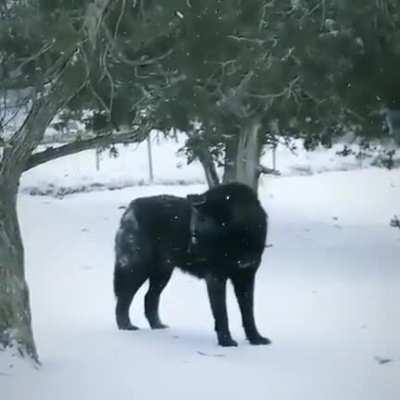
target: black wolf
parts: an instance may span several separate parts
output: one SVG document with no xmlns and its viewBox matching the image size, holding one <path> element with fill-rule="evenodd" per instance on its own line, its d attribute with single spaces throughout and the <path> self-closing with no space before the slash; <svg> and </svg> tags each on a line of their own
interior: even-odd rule
<svg viewBox="0 0 400 400">
<path fill-rule="evenodd" d="M 166 328 L 160 319 L 158 311 L 160 295 L 170 279 L 173 269 L 177 267 L 199 278 L 205 279 L 219 344 L 223 346 L 237 346 L 229 331 L 226 303 L 226 283 L 228 279 L 232 281 L 241 312 L 244 330 L 250 343 L 257 345 L 270 343 L 269 339 L 261 336 L 256 327 L 253 309 L 254 280 L 264 250 L 267 231 L 267 215 L 260 204 L 254 191 L 246 185 L 238 183 L 231 183 L 217 186 L 200 195 L 189 195 L 185 198 L 165 195 L 138 198 L 131 202 L 122 217 L 115 241 L 116 258 L 114 276 L 114 289 L 117 300 L 116 311 L 117 324 L 120 329 L 133 330 L 138 329 L 130 323 L 129 308 L 135 294 L 145 281 L 149 279 L 149 288 L 145 296 L 145 314 L 152 329 Z"/>
</svg>

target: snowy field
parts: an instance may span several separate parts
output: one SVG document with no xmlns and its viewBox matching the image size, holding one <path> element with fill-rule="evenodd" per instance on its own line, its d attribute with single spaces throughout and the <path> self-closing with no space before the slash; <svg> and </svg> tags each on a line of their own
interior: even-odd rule
<svg viewBox="0 0 400 400">
<path fill-rule="evenodd" d="M 288 173 L 283 177 L 263 179 L 259 195 L 270 216 L 269 244 L 258 277 L 256 289 L 256 317 L 261 332 L 272 339 L 273 345 L 265 347 L 252 347 L 244 339 L 238 308 L 230 288 L 228 302 L 232 334 L 239 342 L 239 347 L 226 349 L 217 346 L 204 283 L 177 271 L 162 296 L 161 316 L 172 328 L 162 331 L 150 331 L 143 315 L 143 289 L 136 296 L 131 313 L 133 322 L 144 328 L 137 332 L 119 332 L 114 323 L 114 300 L 112 292 L 113 240 L 123 206 L 137 196 L 164 193 L 180 195 L 204 190 L 203 180 L 200 168 L 195 164 L 186 169 L 184 160 L 175 158 L 176 144 L 153 150 L 161 154 L 155 172 L 156 180 L 171 179 L 163 185 L 129 187 L 121 190 L 80 193 L 63 197 L 19 195 L 19 209 L 25 245 L 27 278 L 30 286 L 35 336 L 43 367 L 36 370 L 10 356 L 0 355 L 0 400 L 66 400 L 153 399 L 306 400 L 399 400 L 400 394 L 400 230 L 389 226 L 390 219 L 400 212 L 400 170 L 388 171 L 371 168 L 332 172 L 303 176 Z M 69 186 L 100 181 L 105 184 L 125 179 L 146 180 L 145 150 L 138 157 L 128 149 L 120 161 L 103 160 L 100 171 L 95 171 L 94 152 L 73 156 L 81 159 L 81 164 L 72 164 L 66 159 L 49 163 L 26 174 L 21 188 L 43 187 L 48 184 Z M 329 161 L 330 155 L 301 155 L 297 161 L 280 155 L 281 170 L 290 171 L 290 166 L 307 165 L 315 172 L 338 161 Z M 184 180 L 186 185 L 171 185 Z M 335 169 L 348 169 L 340 164 Z"/>
<path fill-rule="evenodd" d="M 109 156 L 109 151 L 103 152 L 100 157 L 99 171 L 96 167 L 96 161 L 95 150 L 90 150 L 56 160 L 39 166 L 25 173 L 22 178 L 21 187 L 21 193 L 54 195 L 59 197 L 69 193 L 88 191 L 97 191 L 105 189 L 116 189 L 133 186 L 149 185 L 149 173 L 147 149 L 147 142 L 126 146 L 120 145 L 116 146 L 119 155 L 116 159 Z M 342 150 L 343 145 L 336 145 L 329 149 L 319 148 L 309 154 L 299 147 L 294 153 L 281 144 L 277 149 L 276 167 L 283 176 L 289 176 L 310 175 L 329 171 L 350 170 L 369 167 L 374 158 L 359 160 L 353 155 L 346 157 L 337 157 L 336 152 Z M 185 155 L 178 151 L 184 146 L 184 135 L 179 136 L 178 142 L 172 140 L 168 141 L 162 138 L 157 139 L 156 131 L 152 134 L 152 150 L 154 162 L 154 183 L 162 185 L 183 185 L 205 183 L 203 172 L 198 162 L 187 165 Z M 272 151 L 267 149 L 262 158 L 263 165 L 272 168 Z M 357 152 L 357 146 L 351 147 Z"/>
</svg>

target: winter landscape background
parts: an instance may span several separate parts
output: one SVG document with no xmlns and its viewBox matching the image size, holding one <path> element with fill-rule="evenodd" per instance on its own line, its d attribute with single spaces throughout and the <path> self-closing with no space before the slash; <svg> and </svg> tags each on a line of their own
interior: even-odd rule
<svg viewBox="0 0 400 400">
<path fill-rule="evenodd" d="M 400 154 L 400 9 L 398 0 L 321 1 L 209 0 L 132 1 L 90 0 L 84 1 L 0 0 L 0 400 L 170 399 L 375 400 L 400 400 Z M 112 284 L 114 238 L 124 207 L 136 197 L 164 193 L 183 195 L 200 192 L 221 182 L 242 182 L 257 190 L 270 221 L 268 244 L 256 284 L 256 318 L 261 332 L 272 339 L 272 346 L 252 347 L 245 341 L 238 310 L 229 287 L 229 310 L 231 330 L 240 347 L 231 349 L 217 347 L 205 284 L 177 271 L 162 299 L 161 313 L 170 330 L 152 332 L 143 317 L 143 288 L 134 301 L 131 318 L 142 330 L 138 332 L 119 332 L 115 326 Z M 149 180 L 146 140 L 153 142 L 154 179 Z M 282 142 L 298 147 L 293 152 L 281 145 L 277 147 L 275 173 L 266 175 L 275 165 L 270 148 Z M 102 148 L 109 149 L 96 158 Z"/>
<path fill-rule="evenodd" d="M 252 347 L 244 339 L 237 306 L 229 289 L 228 304 L 232 333 L 239 342 L 239 348 L 227 349 L 217 347 L 204 283 L 176 271 L 165 292 L 161 307 L 162 316 L 171 328 L 164 331 L 150 331 L 143 315 L 143 288 L 136 296 L 131 313 L 133 321 L 144 329 L 137 332 L 117 331 L 114 321 L 114 300 L 112 291 L 113 241 L 123 207 L 137 196 L 165 193 L 182 195 L 206 190 L 201 165 L 194 163 L 187 167 L 184 157 L 176 154 L 182 143 L 160 141 L 153 143 L 155 183 L 149 186 L 145 143 L 119 148 L 120 156 L 113 160 L 103 153 L 99 172 L 95 167 L 95 152 L 89 151 L 48 163 L 23 174 L 18 204 L 26 253 L 26 273 L 30 289 L 34 332 L 42 364 L 39 370 L 13 356 L 12 352 L 0 354 L 0 398 L 7 400 L 52 400 L 129 398 L 138 399 L 215 399 L 273 399 L 396 400 L 400 398 L 400 230 L 390 226 L 390 220 L 400 212 L 400 170 L 377 169 L 354 158 L 335 157 L 336 148 L 306 153 L 299 149 L 296 155 L 283 148 L 278 148 L 277 165 L 283 176 L 262 178 L 259 195 L 270 217 L 269 247 L 265 252 L 256 287 L 256 315 L 262 332 L 273 340 L 271 347 Z M 267 151 L 263 160 L 265 165 L 271 165 L 271 154 Z"/>
</svg>

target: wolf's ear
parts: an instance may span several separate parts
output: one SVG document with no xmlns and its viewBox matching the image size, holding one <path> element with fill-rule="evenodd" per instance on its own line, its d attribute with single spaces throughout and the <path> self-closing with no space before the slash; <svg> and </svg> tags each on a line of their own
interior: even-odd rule
<svg viewBox="0 0 400 400">
<path fill-rule="evenodd" d="M 193 207 L 199 207 L 203 206 L 206 202 L 206 196 L 203 194 L 189 194 L 191 195 L 187 195 L 187 198 Z"/>
</svg>

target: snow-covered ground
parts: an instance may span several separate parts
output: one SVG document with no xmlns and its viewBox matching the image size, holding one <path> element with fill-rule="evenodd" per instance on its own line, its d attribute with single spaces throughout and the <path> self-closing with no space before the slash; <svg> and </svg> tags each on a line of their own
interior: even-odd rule
<svg viewBox="0 0 400 400">
<path fill-rule="evenodd" d="M 162 317 L 172 328 L 162 331 L 150 331 L 143 315 L 143 288 L 136 297 L 132 311 L 133 320 L 144 329 L 137 332 L 119 332 L 114 322 L 114 300 L 112 292 L 113 239 L 122 210 L 118 208 L 138 196 L 160 193 L 184 194 L 205 190 L 204 184 L 139 186 L 116 190 L 75 194 L 61 198 L 20 195 L 19 208 L 25 245 L 27 278 L 30 286 L 35 336 L 43 366 L 36 370 L 12 357 L 0 353 L 0 400 L 47 400 L 172 399 L 289 400 L 298 399 L 335 400 L 399 400 L 400 393 L 400 230 L 389 226 L 390 219 L 400 212 L 400 170 L 388 171 L 368 168 L 361 170 L 341 171 L 305 176 L 270 177 L 262 182 L 260 196 L 270 216 L 269 244 L 258 277 L 256 291 L 256 315 L 261 332 L 273 339 L 271 347 L 252 347 L 244 340 L 238 309 L 231 290 L 228 298 L 231 330 L 239 344 L 239 348 L 225 349 L 217 346 L 204 284 L 177 271 L 163 294 L 161 309 Z M 94 172 L 94 155 L 90 152 L 93 170 L 60 160 L 31 171 L 24 179 L 23 186 L 39 187 L 45 182 L 62 182 L 64 172 L 69 170 L 72 185 L 80 179 L 94 183 L 102 173 L 104 182 L 130 175 L 132 180 L 142 172 L 144 180 L 148 171 L 138 169 L 133 152 L 113 176 L 103 164 L 99 173 Z M 156 165 L 156 178 L 181 179 L 178 174 L 202 180 L 199 167 L 172 169 L 176 162 L 173 145 Z M 308 160 L 310 166 L 317 171 L 319 163 Z"/>
</svg>

